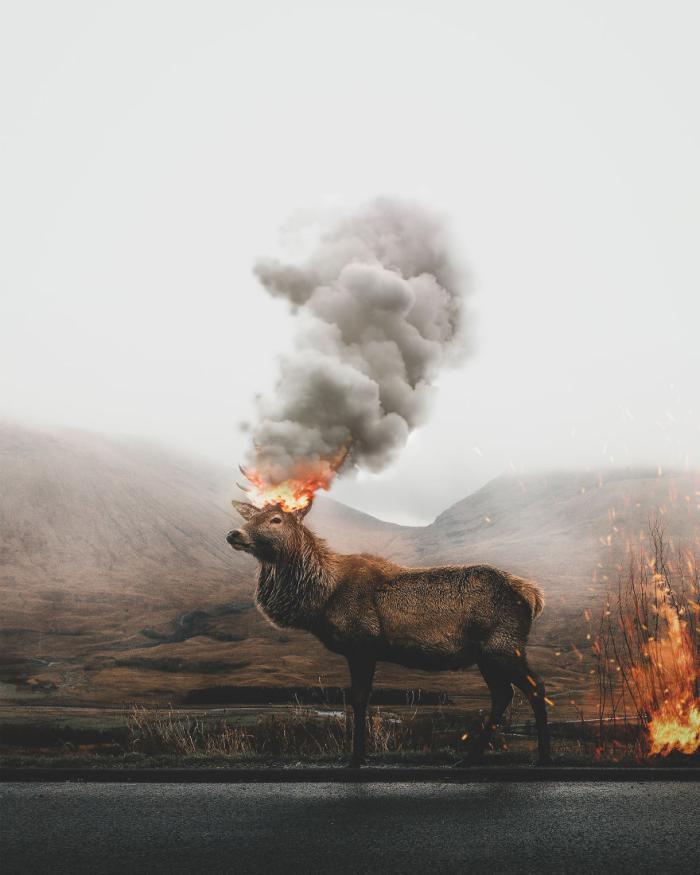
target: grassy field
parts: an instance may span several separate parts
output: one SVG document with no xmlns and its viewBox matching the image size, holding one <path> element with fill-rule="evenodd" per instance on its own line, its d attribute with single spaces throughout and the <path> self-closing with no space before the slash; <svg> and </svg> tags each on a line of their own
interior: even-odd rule
<svg viewBox="0 0 700 875">
<path fill-rule="evenodd" d="M 88 766 L 134 767 L 139 766 L 210 766 L 283 765 L 310 763 L 343 764 L 349 753 L 353 721 L 349 709 L 326 706 L 305 706 L 293 703 L 286 706 L 242 706 L 234 708 L 150 708 L 138 705 L 124 708 L 29 708 L 7 707 L 0 709 L 0 761 L 3 765 Z M 478 731 L 484 710 L 451 705 L 436 707 L 373 707 L 368 721 L 370 762 L 385 765 L 412 764 L 451 765 L 463 756 L 470 733 Z M 641 754 L 639 725 L 619 725 L 601 741 L 597 721 L 570 721 L 552 721 L 554 761 L 562 765 L 611 764 L 651 762 Z M 517 700 L 501 731 L 496 734 L 485 761 L 494 765 L 533 763 L 535 759 L 536 739 L 526 704 Z M 683 757 L 683 765 L 700 764 L 699 757 Z M 659 764 L 674 764 L 675 757 L 660 759 Z"/>
</svg>

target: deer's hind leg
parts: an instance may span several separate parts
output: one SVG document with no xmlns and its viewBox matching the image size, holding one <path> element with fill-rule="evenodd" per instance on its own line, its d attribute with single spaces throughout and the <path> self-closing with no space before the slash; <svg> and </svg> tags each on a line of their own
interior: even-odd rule
<svg viewBox="0 0 700 875">
<path fill-rule="evenodd" d="M 464 766 L 478 764 L 481 760 L 484 752 L 496 728 L 513 698 L 513 689 L 507 673 L 496 662 L 492 662 L 487 658 L 480 658 L 477 664 L 489 688 L 491 696 L 491 711 L 481 730 L 469 743 L 466 757 L 457 765 Z"/>
<path fill-rule="evenodd" d="M 529 666 L 525 653 L 517 650 L 512 654 L 501 653 L 489 655 L 489 660 L 497 664 L 513 684 L 523 692 L 531 705 L 535 719 L 538 738 L 538 764 L 543 765 L 549 765 L 551 761 L 550 739 L 547 718 L 547 703 L 545 686 L 542 678 Z"/>
<path fill-rule="evenodd" d="M 538 765 L 551 765 L 551 749 L 547 713 L 546 689 L 542 678 L 530 668 L 524 656 L 514 676 L 513 681 L 523 692 L 528 699 L 534 714 L 538 738 Z"/>
</svg>

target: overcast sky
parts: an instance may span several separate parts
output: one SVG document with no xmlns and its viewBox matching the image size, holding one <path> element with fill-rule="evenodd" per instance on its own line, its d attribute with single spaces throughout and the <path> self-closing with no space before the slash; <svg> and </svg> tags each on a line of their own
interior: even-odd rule
<svg viewBox="0 0 700 875">
<path fill-rule="evenodd" d="M 148 436 L 234 466 L 242 456 L 246 439 L 237 424 L 252 415 L 254 395 L 272 385 L 279 355 L 288 345 L 293 322 L 283 302 L 269 299 L 250 272 L 256 258 L 277 248 L 279 227 L 295 212 L 351 204 L 382 193 L 415 197 L 445 212 L 473 279 L 474 356 L 441 380 L 431 422 L 414 435 L 399 462 L 389 471 L 337 485 L 333 496 L 384 518 L 421 523 L 501 472 L 553 465 L 604 466 L 642 462 L 671 466 L 700 466 L 700 150 L 698 6 L 690 2 L 467 2 L 145 2 L 4 3 L 0 24 L 0 415 L 23 421 Z"/>
</svg>

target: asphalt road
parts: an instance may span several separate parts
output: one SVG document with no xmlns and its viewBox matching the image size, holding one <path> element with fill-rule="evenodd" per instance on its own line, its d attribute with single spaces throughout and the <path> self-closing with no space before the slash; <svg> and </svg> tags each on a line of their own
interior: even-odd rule
<svg viewBox="0 0 700 875">
<path fill-rule="evenodd" d="M 501 783 L 457 785 L 435 784 L 0 784 L 0 868 L 3 873 L 245 873 L 394 873 L 493 873 L 556 872 L 578 875 L 582 873 L 691 873 L 700 871 L 700 784 L 696 783 Z"/>
</svg>

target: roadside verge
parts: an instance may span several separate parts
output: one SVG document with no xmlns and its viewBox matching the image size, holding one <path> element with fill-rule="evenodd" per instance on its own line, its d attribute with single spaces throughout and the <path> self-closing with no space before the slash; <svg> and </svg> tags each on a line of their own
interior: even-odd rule
<svg viewBox="0 0 700 875">
<path fill-rule="evenodd" d="M 369 767 L 358 769 L 337 767 L 257 768 L 139 768 L 134 769 L 9 767 L 0 769 L 0 782 L 177 783 L 459 783 L 498 782 L 611 782 L 700 781 L 700 767 L 529 767 L 413 768 Z"/>
</svg>

